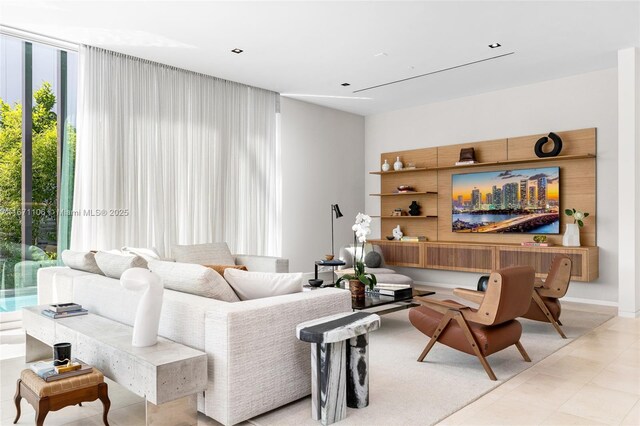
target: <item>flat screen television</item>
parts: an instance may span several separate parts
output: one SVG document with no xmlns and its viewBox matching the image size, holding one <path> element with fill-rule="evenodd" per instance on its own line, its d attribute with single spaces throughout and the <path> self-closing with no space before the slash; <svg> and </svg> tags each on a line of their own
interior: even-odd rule
<svg viewBox="0 0 640 426">
<path fill-rule="evenodd" d="M 460 174 L 452 174 L 452 231 L 462 233 L 476 232 L 481 233 L 511 233 L 556 234 L 560 233 L 560 175 L 558 166 L 545 168 L 518 169 Z"/>
</svg>

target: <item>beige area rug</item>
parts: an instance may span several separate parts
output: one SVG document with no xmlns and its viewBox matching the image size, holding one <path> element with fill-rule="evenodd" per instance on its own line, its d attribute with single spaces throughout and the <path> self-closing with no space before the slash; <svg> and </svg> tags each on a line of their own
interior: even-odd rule
<svg viewBox="0 0 640 426">
<path fill-rule="evenodd" d="M 522 319 L 523 333 L 521 340 L 531 359 L 531 363 L 524 362 L 516 348 L 512 347 L 490 356 L 488 360 L 499 380 L 494 382 L 489 379 L 476 357 L 459 352 L 437 343 L 422 364 L 415 361 L 429 339 L 410 325 L 408 318 L 408 309 L 381 316 L 382 327 L 370 335 L 370 405 L 363 409 L 348 409 L 347 417 L 339 425 L 426 425 L 435 424 L 558 350 L 580 336 L 602 324 L 613 316 L 565 309 L 562 314 L 563 330 L 569 339 L 561 339 L 551 325 Z M 310 418 L 311 405 L 310 396 L 252 419 L 248 422 L 259 426 L 318 425 Z"/>
</svg>

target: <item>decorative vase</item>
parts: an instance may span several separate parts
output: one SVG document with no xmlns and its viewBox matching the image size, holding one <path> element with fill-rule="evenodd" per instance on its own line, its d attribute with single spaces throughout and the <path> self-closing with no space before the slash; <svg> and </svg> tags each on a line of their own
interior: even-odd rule
<svg viewBox="0 0 640 426">
<path fill-rule="evenodd" d="M 565 232 L 563 236 L 563 246 L 570 247 L 580 247 L 580 233 L 578 224 L 566 224 Z"/>
<path fill-rule="evenodd" d="M 403 168 L 403 164 L 400 160 L 400 159 L 399 155 L 396 159 L 396 161 L 394 164 L 394 170 L 397 171 L 402 170 Z"/>
<path fill-rule="evenodd" d="M 132 346 L 137 347 L 143 347 L 152 346 L 156 344 L 164 290 L 162 280 L 158 275 L 147 269 L 143 268 L 132 268 L 125 271 L 120 278 L 120 282 L 121 286 L 127 289 L 135 291 L 141 291 L 142 293 L 137 309 L 134 323 L 132 341 Z"/>
<path fill-rule="evenodd" d="M 387 160 L 388 159 L 385 159 L 383 164 L 382 164 L 381 168 L 383 172 L 386 172 L 390 170 L 390 165 Z"/>
<path fill-rule="evenodd" d="M 400 240 L 403 236 L 403 234 L 400 228 L 400 225 L 396 225 L 398 226 L 392 230 L 393 235 L 395 240 Z"/>
<path fill-rule="evenodd" d="M 360 300 L 365 298 L 365 284 L 358 280 L 350 280 L 349 282 L 349 286 L 351 294 L 352 299 L 356 300 Z"/>
<path fill-rule="evenodd" d="M 417 201 L 414 200 L 409 207 L 409 214 L 412 216 L 419 216 L 420 214 L 420 207 L 417 202 Z"/>
</svg>

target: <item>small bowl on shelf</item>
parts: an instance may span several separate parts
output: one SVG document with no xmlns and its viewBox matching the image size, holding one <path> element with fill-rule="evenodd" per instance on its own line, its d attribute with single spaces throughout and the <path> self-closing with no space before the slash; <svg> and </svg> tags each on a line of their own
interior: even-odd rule
<svg viewBox="0 0 640 426">
<path fill-rule="evenodd" d="M 330 254 L 329 254 L 325 255 L 325 257 L 326 261 L 330 261 L 334 259 L 334 255 Z"/>
<path fill-rule="evenodd" d="M 386 236 L 386 239 L 390 241 L 395 239 L 395 237 L 393 236 Z"/>
<path fill-rule="evenodd" d="M 309 279 L 308 282 L 311 287 L 319 287 L 323 284 L 323 280 L 321 279 Z"/>
</svg>

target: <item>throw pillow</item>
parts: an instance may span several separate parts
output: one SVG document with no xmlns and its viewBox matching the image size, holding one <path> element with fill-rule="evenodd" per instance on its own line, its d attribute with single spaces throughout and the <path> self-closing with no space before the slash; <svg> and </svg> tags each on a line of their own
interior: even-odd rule
<svg viewBox="0 0 640 426">
<path fill-rule="evenodd" d="M 223 277 L 214 270 L 201 265 L 186 263 L 153 260 L 148 263 L 148 268 L 162 278 L 164 287 L 168 289 L 229 302 L 235 302 L 240 300 Z"/>
<path fill-rule="evenodd" d="M 225 270 L 229 268 L 247 271 L 247 270 L 246 266 L 242 265 L 202 265 L 206 267 L 214 270 L 222 276 L 224 276 L 224 274 Z"/>
<path fill-rule="evenodd" d="M 371 251 L 365 255 L 365 257 L 364 261 L 366 266 L 370 268 L 379 268 L 381 264 L 382 258 L 380 254 L 375 251 Z"/>
<path fill-rule="evenodd" d="M 144 248 L 126 247 L 122 247 L 120 251 L 124 254 L 136 255 L 141 257 L 147 261 L 154 260 L 160 260 L 160 256 L 158 252 L 153 248 Z"/>
<path fill-rule="evenodd" d="M 110 278 L 120 279 L 121 275 L 127 270 L 133 268 L 147 268 L 147 261 L 143 258 L 139 256 L 116 254 L 105 252 L 99 252 L 95 254 L 95 260 L 98 266 L 104 275 Z"/>
<path fill-rule="evenodd" d="M 174 245 L 172 248 L 172 255 L 176 262 L 200 264 L 201 265 L 234 265 L 235 261 L 226 243 L 208 243 L 206 244 L 182 245 Z"/>
<path fill-rule="evenodd" d="M 249 300 L 301 292 L 303 287 L 303 273 L 278 273 L 256 272 L 248 272 L 236 269 L 226 269 L 224 273 L 224 277 L 241 300 Z"/>
<path fill-rule="evenodd" d="M 102 274 L 102 272 L 98 266 L 95 259 L 95 253 L 91 252 L 84 252 L 68 250 L 64 250 L 61 255 L 63 263 L 70 268 L 96 274 Z"/>
</svg>

